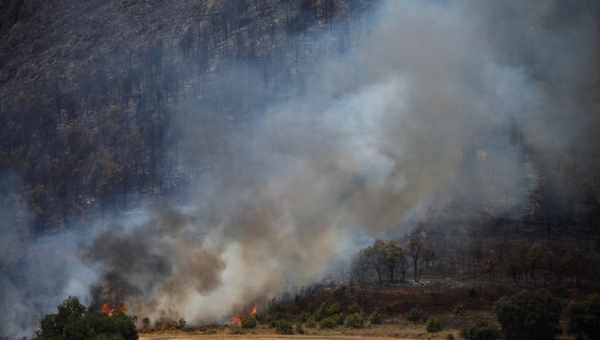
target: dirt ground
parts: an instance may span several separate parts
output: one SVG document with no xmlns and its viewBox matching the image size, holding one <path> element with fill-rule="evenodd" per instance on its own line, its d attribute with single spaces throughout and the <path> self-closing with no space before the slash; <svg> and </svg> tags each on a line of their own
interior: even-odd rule
<svg viewBox="0 0 600 340">
<path fill-rule="evenodd" d="M 318 340 L 322 339 L 331 340 L 343 340 L 382 339 L 389 339 L 389 337 L 356 336 L 337 336 L 323 335 L 319 336 L 311 335 L 280 335 L 276 334 L 270 335 L 233 335 L 223 334 L 219 335 L 191 334 L 162 334 L 158 335 L 152 334 L 147 334 L 140 337 L 140 340 L 169 340 L 173 339 L 184 340 L 208 340 L 212 339 L 225 340 L 245 340 L 249 339 L 254 340 L 268 340 L 291 339 L 297 339 Z M 410 340 L 417 339 L 419 338 L 393 338 L 400 340 Z M 429 339 L 438 339 L 437 337 Z"/>
<path fill-rule="evenodd" d="M 348 329 L 344 328 L 329 331 L 313 330 L 307 330 L 307 334 L 301 335 L 282 335 L 274 333 L 272 329 L 258 329 L 246 332 L 242 334 L 234 334 L 227 328 L 216 331 L 209 332 L 189 331 L 191 332 L 175 331 L 144 333 L 140 335 L 140 340 L 209 340 L 213 339 L 218 340 L 276 340 L 280 339 L 311 340 L 318 340 L 322 339 L 331 340 L 346 340 L 381 339 L 414 340 L 418 339 L 439 340 L 446 340 L 449 334 L 453 334 L 456 339 L 460 339 L 456 330 L 447 330 L 437 333 L 427 333 L 424 327 L 405 324 L 387 324 L 375 327 L 371 327 L 363 329 Z"/>
</svg>

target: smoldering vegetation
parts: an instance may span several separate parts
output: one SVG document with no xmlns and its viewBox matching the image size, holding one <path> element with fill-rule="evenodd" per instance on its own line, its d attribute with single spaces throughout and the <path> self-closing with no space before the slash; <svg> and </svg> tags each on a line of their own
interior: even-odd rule
<svg viewBox="0 0 600 340">
<path fill-rule="evenodd" d="M 49 235 L 29 235 L 28 223 L 6 223 L 7 261 L 1 263 L 6 276 L 1 286 L 2 315 L 14 317 L 0 322 L 4 335 L 27 333 L 37 316 L 66 295 L 84 295 L 93 305 L 127 303 L 130 313 L 156 320 L 166 316 L 194 323 L 221 321 L 249 303 L 269 300 L 295 287 L 313 283 L 342 268 L 336 265 L 358 251 L 363 239 L 400 237 L 430 218 L 429 211 L 444 211 L 436 228 L 465 231 L 480 226 L 481 216 L 525 222 L 533 205 L 566 232 L 589 229 L 598 206 L 595 146 L 599 99 L 598 18 L 600 7 L 591 1 L 552 1 L 534 5 L 517 1 L 388 1 L 377 2 L 362 13 L 352 11 L 354 2 L 333 2 L 337 7 L 307 5 L 298 9 L 276 5 L 267 20 L 247 13 L 261 13 L 258 7 L 220 9 L 257 22 L 255 29 L 286 14 L 291 29 L 249 40 L 250 33 L 226 20 L 222 31 L 216 19 L 187 27 L 177 48 L 166 44 L 151 51 L 149 68 L 130 66 L 130 72 L 152 77 L 120 102 L 92 87 L 85 104 L 105 113 L 78 117 L 62 127 L 67 145 L 83 140 L 103 162 L 87 168 L 101 182 L 100 189 L 118 188 L 95 195 L 82 189 L 81 197 L 140 206 L 132 217 L 101 218 L 114 208 L 108 204 L 97 207 L 89 222 L 69 222 L 71 216 L 61 218 L 68 230 Z M 253 45 L 253 53 L 207 57 L 209 45 L 219 51 L 246 43 Z M 570 223 L 582 201 L 588 201 L 583 223 Z M 86 126 L 104 118 L 110 124 L 88 136 Z M 127 187 L 143 197 L 134 203 L 135 194 L 119 191 Z M 126 152 L 110 154 L 119 145 L 127 145 Z M 134 114 L 141 128 L 128 124 Z M 4 313 L 20 305 L 23 313 Z M 223 34 L 227 36 L 217 43 L 211 40 Z M 99 138 L 104 130 L 112 139 Z M 102 147 L 94 148 L 96 137 Z M 23 211 L 10 207 L 2 211 Z"/>
</svg>

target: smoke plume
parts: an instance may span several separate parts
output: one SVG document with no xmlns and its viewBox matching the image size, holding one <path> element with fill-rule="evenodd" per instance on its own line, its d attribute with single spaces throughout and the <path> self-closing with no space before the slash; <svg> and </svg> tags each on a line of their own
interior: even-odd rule
<svg viewBox="0 0 600 340">
<path fill-rule="evenodd" d="M 299 95 L 263 104 L 259 114 L 234 128 L 204 124 L 189 117 L 204 117 L 204 108 L 182 102 L 183 113 L 177 116 L 184 134 L 183 157 L 190 168 L 206 167 L 185 196 L 185 204 L 156 208 L 153 204 L 137 212 L 143 217 L 96 228 L 86 236 L 60 235 L 60 251 L 36 245 L 58 239 L 30 240 L 15 229 L 3 230 L 3 239 L 16 238 L 23 266 L 18 270 L 8 257 L 9 273 L 22 273 L 2 283 L 1 315 L 32 321 L 31 316 L 3 312 L 16 305 L 42 312 L 60 296 L 81 294 L 81 287 L 93 287 L 92 300 L 126 302 L 132 313 L 156 319 L 165 316 L 187 319 L 188 323 L 220 321 L 247 304 L 272 298 L 291 288 L 321 280 L 336 262 L 354 249 L 357 235 L 378 236 L 406 232 L 408 218 L 437 198 L 469 197 L 472 202 L 493 202 L 494 215 L 510 213 L 525 203 L 530 188 L 522 184 L 536 170 L 523 160 L 523 151 L 511 140 L 511 129 L 516 129 L 521 143 L 545 156 L 543 164 L 552 167 L 557 155 L 580 147 L 595 146 L 597 118 L 590 114 L 598 110 L 598 7 L 590 1 L 550 1 L 543 4 L 514 1 L 383 1 L 372 15 L 370 31 L 348 52 L 323 57 L 306 73 L 319 75 L 302 91 L 288 90 Z M 26 329 L 22 323 L 0 318 L 0 324 Z M 34 298 L 25 296 L 23 286 L 14 282 L 29 282 Z M 485 164 L 486 174 L 475 173 L 472 162 Z M 47 261 L 61 269 L 50 274 Z M 55 290 L 34 286 L 53 283 Z M 498 193 L 510 198 L 498 203 Z M 40 306 L 22 301 L 42 301 Z M 99 277 L 92 285 L 87 278 Z"/>
</svg>

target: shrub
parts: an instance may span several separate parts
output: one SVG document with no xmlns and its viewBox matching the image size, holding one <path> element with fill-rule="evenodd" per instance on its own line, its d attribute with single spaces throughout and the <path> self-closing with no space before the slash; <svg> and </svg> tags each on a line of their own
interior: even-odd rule
<svg viewBox="0 0 600 340">
<path fill-rule="evenodd" d="M 325 329 L 329 329 L 334 328 L 341 324 L 343 320 L 341 316 L 342 315 L 336 314 L 331 316 L 330 316 L 320 321 L 319 326 L 320 328 Z"/>
<path fill-rule="evenodd" d="M 305 330 L 302 324 L 300 323 L 301 324 L 296 324 L 295 328 L 295 332 L 298 334 L 305 334 Z"/>
<path fill-rule="evenodd" d="M 233 326 L 235 327 L 230 327 L 230 334 L 238 335 L 245 334 L 245 332 L 241 327 Z"/>
<path fill-rule="evenodd" d="M 149 318 L 148 317 L 144 317 L 142 320 L 142 326 L 143 330 L 147 331 L 150 330 L 151 324 L 151 322 Z"/>
<path fill-rule="evenodd" d="M 594 296 L 582 302 L 571 304 L 567 312 L 568 318 L 568 334 L 576 336 L 577 339 L 585 340 L 600 339 L 600 296 Z"/>
<path fill-rule="evenodd" d="M 369 315 L 368 320 L 369 323 L 374 325 L 381 324 L 383 321 L 381 314 L 380 314 L 376 311 L 374 311 Z"/>
<path fill-rule="evenodd" d="M 553 340 L 560 331 L 559 321 L 562 307 L 559 301 L 554 298 L 546 291 L 532 292 L 523 291 L 514 295 L 505 297 L 499 300 L 496 306 L 496 313 L 504 334 L 505 340 Z"/>
<path fill-rule="evenodd" d="M 282 334 L 293 334 L 293 328 L 292 324 L 288 321 L 284 320 L 280 320 L 275 323 L 275 328 L 277 333 Z"/>
<path fill-rule="evenodd" d="M 46 315 L 41 321 L 40 326 L 40 330 L 36 332 L 34 339 L 39 340 L 77 340 L 100 339 L 123 340 L 137 340 L 138 336 L 134 321 L 131 317 L 121 314 L 110 316 L 90 311 L 74 297 L 70 297 L 57 307 L 59 313 Z"/>
<path fill-rule="evenodd" d="M 360 313 L 361 311 L 360 306 L 358 304 L 354 303 L 348 307 L 347 312 L 351 314 L 356 313 Z"/>
<path fill-rule="evenodd" d="M 307 326 L 305 327 L 311 328 L 315 328 L 317 327 L 317 323 L 313 317 L 310 317 L 307 321 L 305 325 Z"/>
<path fill-rule="evenodd" d="M 333 315 L 338 314 L 341 312 L 341 308 L 340 308 L 339 304 L 335 303 L 331 303 L 333 304 L 326 305 L 326 307 L 324 311 L 325 312 L 325 316 L 328 317 Z"/>
<path fill-rule="evenodd" d="M 182 318 L 181 317 L 177 323 L 177 328 L 180 329 L 184 329 L 186 327 L 186 323 L 185 319 Z"/>
<path fill-rule="evenodd" d="M 465 308 L 463 304 L 456 304 L 453 309 L 453 313 L 456 315 L 463 315 L 465 311 Z"/>
<path fill-rule="evenodd" d="M 426 328 L 427 332 L 432 333 L 438 332 L 442 330 L 442 325 L 440 321 L 434 318 L 432 318 L 427 321 Z"/>
<path fill-rule="evenodd" d="M 449 340 L 455 340 L 455 336 L 454 335 L 450 333 L 450 334 L 447 335 L 446 339 Z"/>
<path fill-rule="evenodd" d="M 484 322 L 481 322 L 473 326 L 463 329 L 462 334 L 465 339 L 470 340 L 496 340 L 501 338 L 501 333 L 499 329 L 495 326 Z"/>
<path fill-rule="evenodd" d="M 241 327 L 245 329 L 252 329 L 256 328 L 257 324 L 257 321 L 255 317 L 253 316 L 250 316 L 242 318 L 241 323 Z"/>
<path fill-rule="evenodd" d="M 365 324 L 365 321 L 363 317 L 360 313 L 355 313 L 348 315 L 345 320 L 344 323 L 346 327 L 355 328 L 363 328 Z"/>
<path fill-rule="evenodd" d="M 426 319 L 424 311 L 423 313 L 419 308 L 415 307 L 410 310 L 407 315 L 407 320 L 411 321 L 412 322 L 419 322 L 424 320 L 425 319 Z"/>
</svg>

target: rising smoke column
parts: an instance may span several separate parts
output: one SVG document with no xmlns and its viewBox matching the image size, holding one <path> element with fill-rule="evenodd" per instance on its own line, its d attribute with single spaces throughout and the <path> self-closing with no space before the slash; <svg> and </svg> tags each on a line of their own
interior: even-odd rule
<svg viewBox="0 0 600 340">
<path fill-rule="evenodd" d="M 376 235 L 399 231 L 408 215 L 437 196 L 452 196 L 456 189 L 481 201 L 492 201 L 496 191 L 478 190 L 465 174 L 465 153 L 481 144 L 500 145 L 485 153 L 491 167 L 497 169 L 497 177 L 487 179 L 511 198 L 512 205 L 495 207 L 498 214 L 524 203 L 528 192 L 521 184 L 529 169 L 523 166 L 520 152 L 507 144 L 504 135 L 498 134 L 516 121 L 528 127 L 545 130 L 544 123 L 529 118 L 542 114 L 540 107 L 548 98 L 544 88 L 533 79 L 526 64 L 506 61 L 503 53 L 512 48 L 511 39 L 520 39 L 519 32 L 505 32 L 501 24 L 485 18 L 496 5 L 492 3 L 389 1 L 382 3 L 369 36 L 347 55 L 323 58 L 310 72 L 321 75 L 318 83 L 310 83 L 305 93 L 282 103 L 274 103 L 245 129 L 210 131 L 221 138 L 222 144 L 215 146 L 212 168 L 198 182 L 196 193 L 187 210 L 174 213 L 184 216 L 185 223 L 161 223 L 162 217 L 152 218 L 147 226 L 138 231 L 109 237 L 131 239 L 142 243 L 139 249 L 154 249 L 154 253 L 142 256 L 165 262 L 167 270 L 152 271 L 152 280 L 144 279 L 145 273 L 122 274 L 124 280 L 140 291 L 141 299 L 131 299 L 141 313 L 155 318 L 165 314 L 184 318 L 191 322 L 221 320 L 235 309 L 259 299 L 277 296 L 291 286 L 306 284 L 319 279 L 344 250 L 352 247 L 353 234 L 364 233 Z M 507 1 L 506 6 L 515 8 L 516 17 L 510 19 L 536 25 L 535 18 L 528 17 L 534 10 Z M 190 156 L 196 154 L 194 146 L 205 130 L 188 124 Z M 111 252 L 90 254 L 113 270 Z M 495 41 L 487 34 L 496 30 L 506 33 L 508 41 Z M 197 267 L 186 263 L 198 257 L 205 257 Z M 153 235 L 149 239 L 137 236 L 147 231 Z"/>
<path fill-rule="evenodd" d="M 248 303 L 277 296 L 287 289 L 319 280 L 339 257 L 347 255 L 356 234 L 378 235 L 401 232 L 407 217 L 436 197 L 462 194 L 487 201 L 495 193 L 481 190 L 470 180 L 464 162 L 466 153 L 483 143 L 501 145 L 485 155 L 498 173 L 497 181 L 519 206 L 528 195 L 519 182 L 528 170 L 521 165 L 519 152 L 505 145 L 504 136 L 496 134 L 516 121 L 522 128 L 526 143 L 541 151 L 550 162 L 556 154 L 580 145 L 597 145 L 592 132 L 597 122 L 587 114 L 598 110 L 597 97 L 582 94 L 597 80 L 581 76 L 597 70 L 597 18 L 598 10 L 584 1 L 563 13 L 563 3 L 525 4 L 519 1 L 387 1 L 381 3 L 368 36 L 347 54 L 324 57 L 309 71 L 320 76 L 318 82 L 308 84 L 306 92 L 285 102 L 266 103 L 267 109 L 244 129 L 218 129 L 209 133 L 215 139 L 211 169 L 196 180 L 192 197 L 182 206 L 157 209 L 151 207 L 141 210 L 142 219 L 125 220 L 95 229 L 87 235 L 73 235 L 80 248 L 65 252 L 87 266 L 76 266 L 61 276 L 67 280 L 84 277 L 87 270 L 101 277 L 94 285 L 93 298 L 125 300 L 133 313 L 155 319 L 165 316 L 185 318 L 188 322 L 219 321 Z M 206 133 L 203 127 L 183 118 L 180 123 L 186 126 L 187 156 L 192 163 L 203 155 L 197 140 Z M 24 299 L 13 282 L 33 282 L 33 277 L 11 279 L 3 283 L 1 292 L 19 302 Z M 80 292 L 57 281 L 52 298 Z M 44 301 L 49 295 L 32 288 L 33 301 Z M 26 238 L 22 259 L 36 243 Z M 34 260 L 43 263 L 53 256 L 36 254 Z M 498 215 L 513 207 L 497 206 Z M 67 242 L 69 235 L 61 235 L 56 242 Z M 10 273 L 20 273 L 20 268 L 9 266 Z M 54 276 L 46 273 L 39 276 L 51 281 Z M 186 116 L 203 111 L 200 106 Z"/>
</svg>

